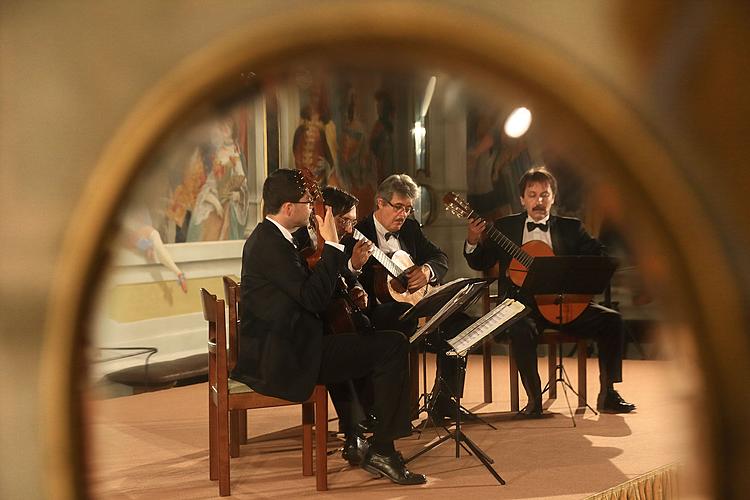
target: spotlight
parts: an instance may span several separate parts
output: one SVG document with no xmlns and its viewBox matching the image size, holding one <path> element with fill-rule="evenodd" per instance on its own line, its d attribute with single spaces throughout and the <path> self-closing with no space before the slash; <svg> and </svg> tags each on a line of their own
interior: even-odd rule
<svg viewBox="0 0 750 500">
<path fill-rule="evenodd" d="M 515 138 L 522 137 L 528 130 L 532 120 L 531 112 L 526 107 L 520 107 L 513 110 L 504 123 L 504 133 L 510 137 Z"/>
</svg>

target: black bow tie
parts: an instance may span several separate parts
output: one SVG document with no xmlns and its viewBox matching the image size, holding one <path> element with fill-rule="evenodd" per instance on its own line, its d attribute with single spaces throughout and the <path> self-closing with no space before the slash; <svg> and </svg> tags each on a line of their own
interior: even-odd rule
<svg viewBox="0 0 750 500">
<path fill-rule="evenodd" d="M 534 230 L 535 229 L 539 229 L 544 232 L 548 232 L 548 223 L 540 224 L 542 223 L 536 223 L 530 221 L 526 223 L 527 230 L 530 232 Z"/>
<path fill-rule="evenodd" d="M 396 238 L 397 239 L 399 238 L 399 234 L 395 232 L 386 232 L 384 235 L 385 240 L 387 241 L 392 237 Z"/>
</svg>

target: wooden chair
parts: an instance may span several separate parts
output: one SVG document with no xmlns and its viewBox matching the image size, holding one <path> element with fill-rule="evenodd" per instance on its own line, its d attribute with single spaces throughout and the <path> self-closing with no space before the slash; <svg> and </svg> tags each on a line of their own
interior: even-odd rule
<svg viewBox="0 0 750 500">
<path fill-rule="evenodd" d="M 557 386 L 554 382 L 556 378 L 557 354 L 557 346 L 562 343 L 577 343 L 578 373 L 578 408 L 584 408 L 587 403 L 586 387 L 587 383 L 587 375 L 588 341 L 583 338 L 565 334 L 558 330 L 546 329 L 541 335 L 539 343 L 548 345 L 548 365 L 549 399 L 557 399 Z M 519 377 L 517 365 L 513 356 L 513 350 L 512 342 L 508 341 L 510 403 L 511 411 L 519 411 Z M 492 402 L 492 361 L 491 356 L 492 340 L 488 338 L 485 342 L 483 356 L 484 400 L 487 404 Z M 483 313 L 487 313 L 499 303 L 499 293 L 491 293 L 488 287 L 483 297 Z M 491 270 L 485 275 L 493 277 L 495 270 Z"/>
<path fill-rule="evenodd" d="M 587 375 L 588 343 L 587 339 L 566 334 L 556 329 L 546 329 L 542 332 L 539 344 L 548 344 L 548 369 L 549 399 L 557 399 L 556 368 L 558 363 L 557 354 L 561 343 L 577 343 L 578 377 L 577 391 L 578 395 L 578 408 L 585 408 L 587 404 L 587 395 L 586 391 L 587 381 Z M 519 411 L 519 390 L 518 383 L 519 379 L 517 366 L 512 356 L 512 342 L 509 342 L 510 374 L 511 411 Z M 564 362 L 561 357 L 559 363 Z"/>
<path fill-rule="evenodd" d="M 297 404 L 298 403 L 259 394 L 243 384 L 229 379 L 229 361 L 227 332 L 225 324 L 225 302 L 201 288 L 201 295 L 204 317 L 208 323 L 209 381 L 209 448 L 210 480 L 219 480 L 219 492 L 222 497 L 230 494 L 230 455 L 229 424 L 231 412 L 242 410 Z M 313 475 L 312 438 L 313 426 L 315 422 L 316 459 L 315 470 L 317 491 L 327 490 L 327 418 L 328 400 L 325 386 L 317 384 L 311 397 L 302 404 L 303 450 L 303 475 Z M 236 345 L 236 339 L 230 339 L 229 345 Z M 236 336 L 236 322 L 233 330 Z"/>
<path fill-rule="evenodd" d="M 239 298 L 239 284 L 228 276 L 223 276 L 223 283 L 225 295 L 225 300 L 228 307 L 228 357 L 227 366 L 230 373 L 236 364 L 239 347 L 239 310 L 238 306 Z M 247 444 L 247 409 L 240 410 L 231 410 L 229 427 L 230 437 L 230 457 L 234 458 L 239 456 L 240 444 Z"/>
</svg>

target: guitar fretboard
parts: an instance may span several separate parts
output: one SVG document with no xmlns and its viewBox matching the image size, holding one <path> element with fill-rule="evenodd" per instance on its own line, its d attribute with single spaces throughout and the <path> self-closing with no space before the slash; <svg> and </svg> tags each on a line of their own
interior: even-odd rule
<svg viewBox="0 0 750 500">
<path fill-rule="evenodd" d="M 492 224 L 488 222 L 485 231 L 490 238 L 494 241 L 512 257 L 519 261 L 524 267 L 529 268 L 534 259 L 534 257 L 530 255 L 501 232 Z M 465 216 L 470 219 L 475 219 L 482 220 L 473 209 Z"/>
<path fill-rule="evenodd" d="M 379 249 L 377 245 L 373 243 L 372 246 L 373 251 L 372 255 L 387 271 L 391 276 L 396 277 L 400 276 L 404 271 L 391 259 L 381 250 Z M 357 229 L 353 229 L 353 237 L 357 240 L 371 241 Z"/>
</svg>

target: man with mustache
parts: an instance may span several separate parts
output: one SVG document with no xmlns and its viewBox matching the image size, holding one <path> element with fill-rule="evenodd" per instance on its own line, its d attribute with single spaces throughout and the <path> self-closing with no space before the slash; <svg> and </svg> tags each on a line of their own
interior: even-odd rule
<svg viewBox="0 0 750 500">
<path fill-rule="evenodd" d="M 356 228 L 388 256 L 401 249 L 409 254 L 416 266 L 408 273 L 408 290 L 417 290 L 428 284 L 438 285 L 448 270 L 448 256 L 423 234 L 420 223 L 408 216 L 414 211 L 414 204 L 419 195 L 419 187 L 407 174 L 392 174 L 380 184 L 376 197 L 376 210 L 368 217 L 359 222 Z M 450 396 L 462 393 L 465 367 L 465 360 L 444 355 L 450 346 L 436 334 L 429 339 L 437 354 L 437 372 L 430 413 L 433 419 L 441 420 L 455 416 L 455 403 Z M 411 307 L 408 303 L 388 301 L 380 302 L 376 300 L 375 285 L 376 262 L 372 257 L 363 267 L 359 280 L 370 296 L 371 303 L 368 312 L 376 329 L 402 331 L 408 338 L 417 330 L 417 320 L 399 321 L 401 314 Z M 464 315 L 456 315 L 444 328 L 443 338 L 450 338 L 472 323 L 472 319 Z M 457 374 L 459 379 L 456 385 Z"/>
<path fill-rule="evenodd" d="M 520 200 L 525 212 L 500 218 L 494 222 L 495 227 L 508 238 L 520 246 L 532 240 L 540 240 L 552 248 L 555 255 L 604 255 L 604 246 L 587 233 L 580 219 L 550 215 L 557 191 L 557 179 L 544 167 L 535 167 L 526 172 L 519 181 Z M 518 415 L 523 418 L 542 418 L 541 383 L 538 373 L 536 349 L 540 332 L 550 325 L 534 307 L 534 298 L 522 295 L 506 275 L 512 257 L 491 239 L 481 239 L 487 223 L 474 218 L 469 225 L 464 255 L 470 267 L 477 270 L 487 270 L 500 262 L 501 284 L 507 294 L 531 307 L 533 312 L 508 329 L 522 382 L 528 396 L 528 404 Z M 622 381 L 623 330 L 622 319 L 619 313 L 592 302 L 580 316 L 571 322 L 556 328 L 573 335 L 596 338 L 599 350 L 600 391 L 597 401 L 597 410 L 607 413 L 626 413 L 635 409 L 635 405 L 624 401 L 614 387 L 614 383 Z"/>
</svg>

